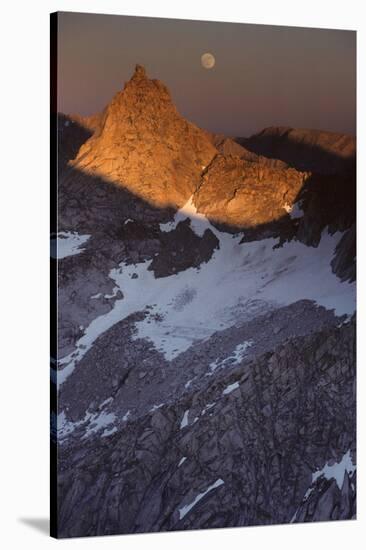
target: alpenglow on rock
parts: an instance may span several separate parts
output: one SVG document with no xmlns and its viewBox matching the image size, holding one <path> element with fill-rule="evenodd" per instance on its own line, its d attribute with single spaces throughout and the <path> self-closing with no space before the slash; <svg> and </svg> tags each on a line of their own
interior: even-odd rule
<svg viewBox="0 0 366 550">
<path fill-rule="evenodd" d="M 182 206 L 192 194 L 199 182 L 202 171 L 212 160 L 217 153 L 208 133 L 182 118 L 173 103 L 167 87 L 158 80 L 148 78 L 143 67 L 137 64 L 134 74 L 122 91 L 118 92 L 105 109 L 100 123 L 94 134 L 80 149 L 78 154 L 72 163 L 74 167 L 90 174 L 98 175 L 121 185 L 154 206 Z"/>
</svg>

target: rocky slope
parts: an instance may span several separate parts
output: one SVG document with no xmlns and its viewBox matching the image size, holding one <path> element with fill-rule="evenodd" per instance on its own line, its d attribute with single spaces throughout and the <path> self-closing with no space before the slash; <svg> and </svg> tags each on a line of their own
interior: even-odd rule
<svg viewBox="0 0 366 550">
<path fill-rule="evenodd" d="M 232 155 L 217 155 L 207 171 L 202 177 L 202 181 L 194 196 L 194 201 L 198 210 L 206 215 L 211 221 L 219 222 L 242 229 L 257 227 L 277 221 L 286 216 L 294 203 L 306 180 L 307 174 L 288 168 L 269 167 L 260 162 L 245 160 Z"/>
<path fill-rule="evenodd" d="M 53 441 L 58 453 L 58 533 L 59 537 L 354 518 L 356 513 L 355 370 L 355 197 L 353 170 L 326 168 L 323 156 L 316 171 L 318 157 L 306 157 L 301 171 L 295 157 L 271 158 L 253 147 L 254 139 L 243 147 L 228 137 L 210 135 L 179 116 L 164 84 L 149 78 L 139 65 L 134 75 L 101 114 L 90 118 L 59 115 L 58 232 L 52 236 L 53 261 L 58 268 L 58 347 L 51 376 L 59 397 L 53 412 Z M 351 158 L 347 139 L 330 143 Z"/>
<path fill-rule="evenodd" d="M 60 537 L 198 528 L 283 523 L 288 522 L 352 518 L 355 514 L 355 483 L 353 471 L 344 469 L 339 488 L 334 479 L 321 475 L 315 487 L 312 482 L 315 472 L 322 470 L 325 464 L 340 463 L 348 451 L 355 463 L 355 422 L 354 321 L 340 327 L 293 339 L 252 360 L 248 360 L 208 381 L 205 387 L 188 389 L 174 401 L 169 391 L 169 401 L 129 422 L 122 422 L 116 431 L 105 437 L 75 438 L 60 447 Z"/>
</svg>

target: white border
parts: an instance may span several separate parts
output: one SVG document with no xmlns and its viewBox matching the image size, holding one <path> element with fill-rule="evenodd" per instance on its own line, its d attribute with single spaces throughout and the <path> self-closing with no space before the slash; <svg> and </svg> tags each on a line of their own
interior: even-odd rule
<svg viewBox="0 0 366 550">
<path fill-rule="evenodd" d="M 0 129 L 2 169 L 0 175 L 1 203 L 1 311 L 2 315 L 1 378 L 1 472 L 0 497 L 1 541 L 4 548 L 24 548 L 40 550 L 54 544 L 67 544 L 69 548 L 123 547 L 127 549 L 156 548 L 160 550 L 199 548 L 219 549 L 225 546 L 255 548 L 335 548 L 360 547 L 365 537 L 365 479 L 362 466 L 365 462 L 364 440 L 362 436 L 365 407 L 365 349 L 360 336 L 364 329 L 365 277 L 363 248 L 365 241 L 364 207 L 366 182 L 363 155 L 365 147 L 365 132 L 360 123 L 358 130 L 359 163 L 358 230 L 359 253 L 358 274 L 359 349 L 358 360 L 359 415 L 358 476 L 359 482 L 358 521 L 320 524 L 201 531 L 150 535 L 105 537 L 57 542 L 21 522 L 18 518 L 45 518 L 48 514 L 48 288 L 48 235 L 49 167 L 48 163 L 49 101 L 48 88 L 49 12 L 58 10 L 195 19 L 335 28 L 358 29 L 358 98 L 358 120 L 366 121 L 363 97 L 366 97 L 362 62 L 365 66 L 365 18 L 362 13 L 362 2 L 355 0 L 341 2 L 328 0 L 235 2 L 227 0 L 214 3 L 208 0 L 169 3 L 163 0 L 125 2 L 106 0 L 57 0 L 32 2 L 12 0 L 2 6 L 1 21 L 1 102 Z"/>
</svg>

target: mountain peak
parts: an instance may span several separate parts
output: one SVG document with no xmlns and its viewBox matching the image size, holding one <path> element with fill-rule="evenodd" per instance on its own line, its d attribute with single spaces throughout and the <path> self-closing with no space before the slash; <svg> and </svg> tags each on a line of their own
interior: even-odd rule
<svg viewBox="0 0 366 550">
<path fill-rule="evenodd" d="M 133 80 L 139 80 L 147 78 L 146 71 L 145 67 L 139 64 L 136 64 L 135 69 L 135 71 L 132 77 Z"/>
<path fill-rule="evenodd" d="M 159 207 L 172 206 L 183 206 L 194 192 L 199 184 L 202 172 L 217 153 L 208 133 L 183 118 L 178 112 L 173 102 L 168 89 L 161 81 L 147 78 L 145 67 L 137 64 L 133 76 L 126 84 L 123 90 L 118 92 L 104 110 L 99 127 L 92 137 L 84 143 L 72 164 L 79 170 L 102 177 L 124 187 L 136 195 Z"/>
</svg>

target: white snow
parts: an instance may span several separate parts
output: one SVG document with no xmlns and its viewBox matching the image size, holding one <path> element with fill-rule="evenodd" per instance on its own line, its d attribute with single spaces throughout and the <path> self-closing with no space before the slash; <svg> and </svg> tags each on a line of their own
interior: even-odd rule
<svg viewBox="0 0 366 550">
<path fill-rule="evenodd" d="M 227 366 L 228 364 L 232 365 L 236 365 L 240 363 L 245 355 L 247 349 L 253 345 L 253 341 L 249 340 L 237 345 L 230 356 L 222 360 L 217 359 L 213 362 L 210 363 L 209 367 L 211 372 L 207 375 L 212 375 L 217 368 L 221 368 Z"/>
<path fill-rule="evenodd" d="M 178 466 L 178 468 L 186 461 L 187 457 L 185 456 L 179 461 Z"/>
<path fill-rule="evenodd" d="M 318 478 L 323 476 L 329 480 L 334 478 L 340 490 L 341 490 L 346 472 L 351 475 L 356 470 L 356 466 L 357 465 L 353 464 L 350 450 L 348 450 L 343 456 L 339 463 L 336 462 L 332 465 L 325 464 L 323 468 L 312 473 L 312 485 L 308 488 L 303 497 L 302 502 L 306 502 L 306 501 L 314 490 L 314 484 Z M 297 509 L 291 520 L 290 519 L 290 524 L 294 522 L 296 518 L 298 510 Z"/>
<path fill-rule="evenodd" d="M 180 425 L 180 429 L 182 429 L 188 425 L 188 421 L 189 409 L 185 411 Z"/>
<path fill-rule="evenodd" d="M 114 413 L 108 413 L 104 411 L 97 413 L 92 413 L 87 411 L 83 419 L 79 421 L 73 422 L 66 420 L 66 416 L 64 410 L 57 416 L 57 437 L 59 442 L 60 442 L 77 428 L 82 425 L 86 425 L 86 430 L 82 438 L 88 437 L 91 434 L 96 432 L 107 426 L 116 420 L 116 417 Z"/>
<path fill-rule="evenodd" d="M 350 323 L 352 318 L 352 316 L 351 315 L 347 315 L 345 319 L 343 320 L 345 321 L 343 321 L 337 325 L 337 328 L 339 328 Z"/>
<path fill-rule="evenodd" d="M 110 272 L 110 277 L 122 292 L 124 297 L 115 301 L 111 311 L 93 320 L 78 341 L 76 351 L 61 359 L 59 364 L 64 367 L 58 374 L 58 384 L 62 384 L 78 362 L 90 348 L 98 337 L 116 323 L 133 313 L 150 306 L 150 313 L 144 320 L 136 322 L 136 338 L 148 338 L 167 360 L 171 360 L 186 350 L 195 342 L 207 338 L 215 332 L 252 318 L 270 307 L 287 305 L 301 299 L 313 300 L 329 309 L 334 309 L 337 315 L 352 314 L 355 309 L 355 283 L 342 282 L 332 271 L 330 264 L 336 246 L 342 236 L 341 231 L 331 236 L 325 229 L 318 248 L 306 246 L 295 240 L 273 250 L 279 239 L 272 238 L 240 244 L 241 236 L 217 231 L 203 215 L 197 213 L 191 199 L 177 214 L 176 218 L 189 217 L 194 225 L 194 230 L 201 235 L 208 227 L 220 240 L 220 248 L 216 250 L 209 262 L 201 264 L 200 268 L 191 268 L 174 275 L 155 279 L 153 272 L 148 270 L 151 261 L 130 265 L 121 264 Z M 130 277 L 137 272 L 138 278 Z"/>
<path fill-rule="evenodd" d="M 117 431 L 117 427 L 113 427 L 110 429 L 105 429 L 101 436 L 102 437 L 106 437 L 111 435 Z"/>
<path fill-rule="evenodd" d="M 58 259 L 62 259 L 63 258 L 81 253 L 83 250 L 82 246 L 87 242 L 91 235 L 81 235 L 76 232 L 66 231 L 68 232 L 59 232 L 56 239 L 51 239 L 51 257 Z"/>
<path fill-rule="evenodd" d="M 190 504 L 186 505 L 179 509 L 180 520 L 181 519 L 183 519 L 188 512 L 209 492 L 218 487 L 224 484 L 223 480 L 219 478 L 202 493 L 198 494 L 195 498 Z"/>
<path fill-rule="evenodd" d="M 235 383 L 229 385 L 224 389 L 222 393 L 223 395 L 227 395 L 229 394 L 236 389 L 239 388 L 239 382 L 235 382 Z"/>
<path fill-rule="evenodd" d="M 154 412 L 156 410 L 160 408 L 164 405 L 164 403 L 160 403 L 162 404 L 154 405 L 153 406 L 150 410 L 150 412 Z"/>
<path fill-rule="evenodd" d="M 211 408 L 215 406 L 216 402 L 211 402 L 213 403 L 207 403 L 201 412 L 201 416 L 205 415 L 207 411 L 211 409 Z"/>
<path fill-rule="evenodd" d="M 145 295 L 139 278 L 133 280 L 131 276 L 134 272 L 141 273 L 146 271 L 148 263 L 126 266 L 123 264 L 110 272 L 110 277 L 117 282 L 118 288 L 128 288 L 127 293 L 130 299 L 120 299 L 115 301 L 113 309 L 109 313 L 100 316 L 93 320 L 86 329 L 82 337 L 78 340 L 76 350 L 63 358 L 58 363 L 66 366 L 57 373 L 57 377 L 58 385 L 62 384 L 74 369 L 76 364 L 85 354 L 99 336 L 120 320 L 135 312 L 145 308 L 148 302 Z M 152 276 L 152 282 L 155 277 Z"/>
<path fill-rule="evenodd" d="M 247 349 L 253 345 L 253 341 L 251 339 L 250 341 L 246 341 L 242 343 L 237 345 L 232 355 L 234 364 L 239 364 L 244 356 Z"/>
<path fill-rule="evenodd" d="M 312 483 L 314 483 L 319 477 L 323 476 L 327 479 L 335 479 L 340 490 L 343 484 L 345 474 L 347 473 L 352 474 L 356 469 L 356 465 L 353 464 L 350 451 L 349 449 L 344 455 L 339 463 L 335 463 L 330 466 L 326 463 L 322 469 L 317 471 L 313 473 L 312 478 Z"/>
<path fill-rule="evenodd" d="M 57 438 L 59 442 L 75 430 L 75 428 L 83 423 L 83 421 L 75 422 L 68 421 L 66 418 L 65 412 L 63 411 L 57 415 Z"/>
<path fill-rule="evenodd" d="M 113 402 L 113 397 L 110 397 L 106 399 L 100 404 L 99 408 L 103 408 L 107 405 Z"/>
<path fill-rule="evenodd" d="M 118 288 L 116 286 L 113 290 L 112 294 L 104 294 L 104 298 L 106 299 L 110 299 L 114 298 L 117 292 L 118 292 Z"/>
<path fill-rule="evenodd" d="M 180 222 L 186 220 L 188 217 L 190 220 L 190 224 L 191 228 L 198 236 L 202 236 L 205 231 L 210 225 L 207 221 L 206 217 L 202 214 L 198 213 L 196 208 L 193 203 L 193 195 L 190 198 L 181 209 L 179 209 L 176 213 L 173 221 L 164 224 L 160 224 L 160 229 L 165 232 L 169 232 L 175 229 Z"/>
<path fill-rule="evenodd" d="M 82 438 L 87 437 L 92 433 L 94 433 L 98 431 L 112 423 L 116 420 L 116 415 L 113 413 L 109 413 L 102 411 L 99 415 L 91 415 L 89 423 L 85 434 Z"/>
<path fill-rule="evenodd" d="M 299 201 L 295 203 L 294 203 L 291 209 L 290 215 L 291 219 L 295 219 L 303 217 L 304 213 L 300 205 L 300 203 L 303 201 Z"/>
<path fill-rule="evenodd" d="M 285 203 L 283 207 L 288 214 L 289 214 L 291 219 L 296 219 L 302 217 L 303 217 L 304 213 L 300 206 L 300 201 L 298 201 L 292 205 Z"/>
<path fill-rule="evenodd" d="M 130 410 L 128 410 L 122 418 L 122 421 L 127 421 L 131 414 Z"/>
</svg>

